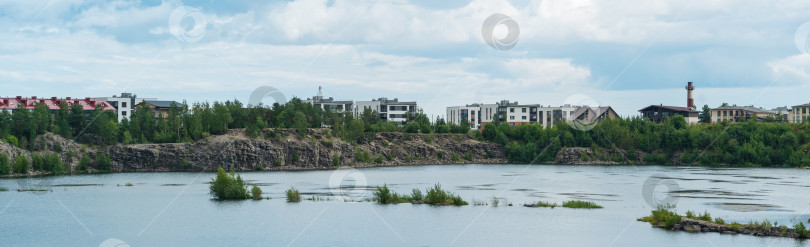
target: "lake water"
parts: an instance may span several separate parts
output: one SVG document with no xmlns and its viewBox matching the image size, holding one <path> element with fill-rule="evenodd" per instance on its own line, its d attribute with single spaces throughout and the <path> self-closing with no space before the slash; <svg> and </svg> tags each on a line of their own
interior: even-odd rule
<svg viewBox="0 0 810 247">
<path fill-rule="evenodd" d="M 0 180 L 0 187 L 9 189 L 0 193 L 0 246 L 112 246 L 124 242 L 131 246 L 735 246 L 810 246 L 810 242 L 784 238 L 709 233 L 695 234 L 657 229 L 635 219 L 650 214 L 650 201 L 677 202 L 678 212 L 707 210 L 713 216 L 741 222 L 765 219 L 792 226 L 797 219 L 807 222 L 810 207 L 810 170 L 753 168 L 723 168 L 634 166 L 495 165 L 443 165 L 429 166 L 373 168 L 355 170 L 282 172 L 274 171 L 241 173 L 244 179 L 261 187 L 270 200 L 214 201 L 208 193 L 208 185 L 214 173 L 127 173 Z M 438 183 L 470 202 L 470 206 L 380 205 L 370 202 L 347 202 L 371 197 L 371 191 L 361 185 L 376 186 L 385 183 L 394 191 L 407 194 L 414 188 L 424 189 Z M 604 209 L 528 208 L 521 205 L 539 200 L 558 203 L 572 199 L 590 200 L 602 205 Z M 298 188 L 304 198 L 315 196 L 329 200 L 286 203 L 283 192 L 292 186 Z M 499 206 L 473 206 L 473 201 L 490 202 L 493 196 L 501 198 Z M 21 188 L 48 188 L 49 192 L 17 192 Z"/>
</svg>

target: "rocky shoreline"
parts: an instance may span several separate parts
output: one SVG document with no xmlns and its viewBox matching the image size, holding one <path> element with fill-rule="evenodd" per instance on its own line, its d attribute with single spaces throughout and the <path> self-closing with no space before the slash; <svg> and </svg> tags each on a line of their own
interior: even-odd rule
<svg viewBox="0 0 810 247">
<path fill-rule="evenodd" d="M 723 225 L 712 222 L 692 219 L 684 217 L 683 216 L 681 222 L 671 227 L 654 226 L 666 229 L 693 233 L 708 232 L 714 232 L 722 234 L 741 234 L 757 236 L 785 237 L 792 238 L 803 238 L 794 229 L 781 227 L 748 226 L 738 227 L 732 227 L 728 225 Z"/>
<path fill-rule="evenodd" d="M 408 166 L 454 164 L 508 164 L 503 145 L 477 140 L 473 135 L 438 134 L 370 133 L 362 143 L 349 143 L 331 136 L 329 129 L 309 129 L 306 136 L 301 136 L 293 129 L 265 130 L 259 138 L 246 137 L 243 129 L 234 129 L 223 135 L 211 136 L 195 142 L 183 143 L 115 145 L 109 146 L 91 146 L 77 143 L 54 134 L 48 133 L 38 136 L 35 150 L 24 150 L 0 141 L 0 154 L 6 154 L 12 162 L 17 156 L 25 156 L 30 161 L 33 154 L 57 153 L 60 157 L 67 171 L 75 174 L 78 170 L 78 162 L 84 154 L 92 160 L 89 171 L 97 172 L 96 155 L 103 154 L 111 158 L 111 172 L 215 171 L 219 167 L 241 171 L 272 170 L 320 170 L 347 167 L 359 168 L 366 167 Z M 11 174 L 4 177 L 50 174 L 29 169 L 29 174 Z"/>
</svg>

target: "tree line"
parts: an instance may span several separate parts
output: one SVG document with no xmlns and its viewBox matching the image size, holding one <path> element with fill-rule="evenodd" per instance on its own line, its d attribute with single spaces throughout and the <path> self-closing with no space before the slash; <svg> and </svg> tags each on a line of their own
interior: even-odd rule
<svg viewBox="0 0 810 247">
<path fill-rule="evenodd" d="M 0 111 L 0 139 L 25 149 L 36 150 L 43 148 L 44 144 L 35 142 L 37 136 L 48 131 L 84 144 L 102 145 L 154 143 L 175 143 L 196 141 L 209 136 L 225 134 L 230 129 L 244 128 L 248 136 L 256 137 L 266 128 L 294 128 L 303 136 L 308 128 L 331 128 L 335 136 L 354 142 L 360 141 L 369 132 L 446 133 L 469 133 L 469 124 L 465 123 L 458 125 L 445 122 L 441 117 L 432 121 L 422 112 L 410 112 L 406 114 L 407 122 L 403 124 L 383 121 L 375 110 L 367 109 L 356 117 L 350 112 L 336 111 L 330 108 L 322 109 L 295 97 L 285 104 L 276 103 L 270 106 L 246 106 L 237 100 L 212 103 L 204 102 L 191 105 L 184 104 L 171 104 L 165 117 L 157 116 L 150 108 L 140 106 L 135 109 L 130 116 L 119 123 L 115 111 L 98 108 L 90 112 L 85 112 L 81 105 L 75 104 L 69 107 L 65 102 L 61 103 L 58 110 L 50 111 L 46 105 L 39 103 L 31 110 L 19 105 L 12 115 L 9 111 Z"/>
<path fill-rule="evenodd" d="M 613 157 L 600 157 L 621 163 L 635 161 L 638 157 L 636 151 L 642 151 L 647 154 L 642 162 L 657 164 L 670 164 L 674 163 L 708 165 L 726 164 L 737 165 L 765 165 L 810 166 L 810 124 L 798 124 L 774 122 L 758 122 L 755 118 L 745 122 L 734 123 L 727 121 L 716 124 L 704 124 L 688 125 L 683 116 L 675 116 L 666 119 L 663 123 L 657 124 L 640 117 L 605 119 L 589 131 L 580 131 L 563 122 L 548 128 L 537 124 L 515 126 L 487 124 L 481 134 L 484 140 L 505 144 L 507 156 L 511 162 L 531 163 L 553 161 L 558 151 L 564 147 L 587 147 L 626 151 L 624 156 L 615 151 Z"/>
</svg>

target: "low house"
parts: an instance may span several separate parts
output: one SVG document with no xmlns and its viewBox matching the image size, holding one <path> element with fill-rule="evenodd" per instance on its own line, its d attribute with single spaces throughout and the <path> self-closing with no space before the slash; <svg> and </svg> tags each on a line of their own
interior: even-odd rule
<svg viewBox="0 0 810 247">
<path fill-rule="evenodd" d="M 617 118 L 618 114 L 609 106 L 592 107 L 584 106 L 579 108 L 571 114 L 570 118 L 574 120 L 578 121 L 582 123 L 589 123 L 600 122 L 607 118 Z"/>
<path fill-rule="evenodd" d="M 649 106 L 639 110 L 643 118 L 646 118 L 656 123 L 662 123 L 666 118 L 678 115 L 683 116 L 686 120 L 687 124 L 698 124 L 699 112 L 691 108 L 685 107 L 672 106 L 654 105 Z"/>
<path fill-rule="evenodd" d="M 167 118 L 172 105 L 179 107 L 185 107 L 184 104 L 173 101 L 157 101 L 145 100 L 137 105 L 137 107 L 147 107 L 151 109 L 155 117 Z"/>
<path fill-rule="evenodd" d="M 761 108 L 754 107 L 753 105 L 749 106 L 745 106 L 729 105 L 727 103 L 723 103 L 723 105 L 719 107 L 711 109 L 711 122 L 716 123 L 724 121 L 739 122 L 743 122 L 747 121 L 752 118 L 756 119 L 761 120 L 769 116 L 774 117 L 775 115 L 772 111 Z"/>
</svg>

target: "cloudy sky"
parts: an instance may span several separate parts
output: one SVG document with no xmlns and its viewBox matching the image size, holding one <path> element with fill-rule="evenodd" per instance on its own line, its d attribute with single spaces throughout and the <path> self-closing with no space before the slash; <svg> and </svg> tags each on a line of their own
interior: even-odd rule
<svg viewBox="0 0 810 247">
<path fill-rule="evenodd" d="M 308 98 L 316 94 L 319 85 L 324 87 L 324 95 L 342 99 L 365 100 L 382 97 L 416 100 L 428 114 L 442 115 L 446 106 L 479 102 L 490 103 L 504 99 L 547 105 L 580 102 L 584 98 L 602 105 L 612 105 L 621 115 L 635 115 L 641 107 L 652 104 L 685 105 L 685 83 L 694 80 L 696 104 L 715 106 L 724 103 L 770 107 L 810 103 L 810 55 L 807 39 L 810 27 L 810 0 L 651 0 L 647 1 L 553 0 L 347 0 L 246 1 L 242 0 L 172 1 L 0 0 L 0 97 L 11 96 L 70 97 L 109 96 L 123 92 L 164 99 L 195 101 L 217 101 L 237 99 L 246 103 L 254 90 L 261 86 L 275 87 L 288 97 Z M 519 38 L 512 50 L 496 49 L 487 44 L 481 30 L 486 18 L 498 13 L 510 17 L 519 25 Z M 504 38 L 515 30 L 499 25 L 494 27 L 495 39 Z"/>
</svg>

